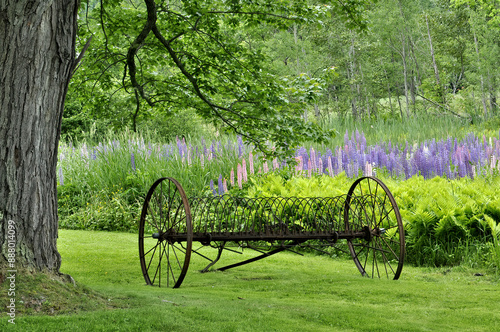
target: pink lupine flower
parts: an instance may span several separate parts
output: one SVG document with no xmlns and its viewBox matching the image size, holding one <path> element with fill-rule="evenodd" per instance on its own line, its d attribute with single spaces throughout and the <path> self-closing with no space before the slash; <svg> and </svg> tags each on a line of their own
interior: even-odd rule
<svg viewBox="0 0 500 332">
<path fill-rule="evenodd" d="M 246 163 L 245 159 L 242 159 L 242 174 L 243 182 L 247 182 L 248 181 L 247 178 L 247 172 Z"/>
<path fill-rule="evenodd" d="M 368 162 L 366 162 L 365 167 L 365 174 L 363 175 L 368 176 L 373 176 L 373 174 L 372 165 Z"/>
<path fill-rule="evenodd" d="M 263 171 L 264 173 L 268 173 L 269 170 L 268 167 L 267 161 L 264 161 L 263 166 Z"/>
<path fill-rule="evenodd" d="M 238 164 L 237 167 L 237 180 L 238 186 L 241 190 L 242 188 L 242 168 L 240 164 Z"/>
<path fill-rule="evenodd" d="M 273 162 L 273 169 L 276 170 L 279 168 L 279 165 L 276 157 L 275 159 L 274 157 Z"/>
<path fill-rule="evenodd" d="M 329 156 L 327 161 L 328 165 L 327 164 L 328 170 L 328 172 L 331 177 L 333 177 L 334 176 L 333 171 L 331 156 Z"/>
<path fill-rule="evenodd" d="M 234 180 L 235 172 L 234 174 L 234 169 L 231 169 L 230 176 L 230 183 L 232 187 L 235 185 Z"/>
<path fill-rule="evenodd" d="M 317 169 L 316 158 L 316 154 L 314 148 L 311 147 L 310 152 L 310 160 L 312 160 L 312 170 L 316 171 Z"/>
<path fill-rule="evenodd" d="M 295 165 L 296 173 L 299 174 L 303 169 L 303 160 L 302 156 L 299 156 L 295 158 L 297 163 L 296 167 Z"/>
<path fill-rule="evenodd" d="M 319 174 L 323 174 L 323 164 L 322 159 L 319 159 L 318 162 L 318 172 Z"/>
<path fill-rule="evenodd" d="M 312 166 L 311 159 L 309 159 L 308 162 L 308 177 L 310 178 L 312 175 Z"/>
<path fill-rule="evenodd" d="M 251 151 L 250 150 L 249 157 L 249 171 L 252 176 L 254 173 L 254 166 L 253 155 Z"/>
<path fill-rule="evenodd" d="M 228 190 L 227 186 L 227 182 L 225 178 L 223 180 L 223 190 L 225 194 Z"/>
</svg>

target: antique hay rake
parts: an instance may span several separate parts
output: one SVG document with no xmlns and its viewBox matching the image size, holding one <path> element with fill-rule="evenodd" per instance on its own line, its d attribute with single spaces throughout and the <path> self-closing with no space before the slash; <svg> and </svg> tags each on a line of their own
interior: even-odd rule
<svg viewBox="0 0 500 332">
<path fill-rule="evenodd" d="M 311 198 L 285 197 L 246 198 L 229 196 L 197 197 L 188 199 L 180 183 L 172 178 L 165 177 L 157 180 L 149 190 L 143 206 L 139 228 L 139 254 L 142 271 L 147 284 L 178 288 L 184 280 L 193 253 L 209 263 L 201 272 L 207 272 L 220 258 L 224 250 L 235 251 L 234 247 L 254 249 L 261 255 L 217 269 L 225 270 L 259 260 L 284 250 L 290 250 L 294 247 L 305 247 L 324 252 L 333 248 L 349 254 L 362 275 L 370 277 L 383 277 L 398 279 L 402 270 L 405 252 L 404 230 L 397 204 L 388 188 L 379 179 L 372 177 L 362 177 L 355 181 L 346 195 L 334 197 L 315 197 Z M 208 246 L 218 249 L 215 258 L 210 258 L 202 248 Z M 192 243 L 200 243 L 196 250 Z"/>
</svg>

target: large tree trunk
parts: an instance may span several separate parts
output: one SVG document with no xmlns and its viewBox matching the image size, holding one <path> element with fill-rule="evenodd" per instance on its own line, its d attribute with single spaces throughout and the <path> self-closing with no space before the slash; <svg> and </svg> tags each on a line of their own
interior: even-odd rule
<svg viewBox="0 0 500 332">
<path fill-rule="evenodd" d="M 11 220 L 15 223 L 16 231 L 15 237 L 10 235 L 9 240 L 15 239 L 16 268 L 20 266 L 58 272 L 61 261 L 56 244 L 58 232 L 56 170 L 61 121 L 66 93 L 75 61 L 75 46 L 77 15 L 79 1 L 69 0 L 0 0 L 0 106 L 0 243 L 1 247 L 0 266 L 5 267 L 8 260 L 8 226 Z"/>
</svg>

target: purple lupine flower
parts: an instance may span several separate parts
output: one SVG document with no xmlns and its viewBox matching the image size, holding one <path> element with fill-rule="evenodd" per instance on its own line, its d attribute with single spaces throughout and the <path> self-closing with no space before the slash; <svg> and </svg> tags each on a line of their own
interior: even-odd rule
<svg viewBox="0 0 500 332">
<path fill-rule="evenodd" d="M 332 157 L 330 156 L 328 156 L 327 161 L 327 166 L 329 175 L 332 177 L 334 176 L 332 162 Z"/>
<path fill-rule="evenodd" d="M 212 142 L 210 149 L 212 156 L 212 158 L 216 159 L 217 158 L 217 154 L 215 146 L 215 140 L 213 141 Z"/>
<path fill-rule="evenodd" d="M 131 165 L 134 172 L 136 172 L 136 168 L 135 159 L 134 153 L 131 153 Z"/>
<path fill-rule="evenodd" d="M 183 149 L 182 144 L 179 138 L 178 137 L 177 135 L 176 137 L 176 141 L 180 157 L 183 157 Z"/>
<path fill-rule="evenodd" d="M 339 147 L 337 154 L 337 161 L 338 173 L 341 173 L 344 169 L 343 167 L 342 152 L 341 148 Z"/>
<path fill-rule="evenodd" d="M 214 182 L 212 178 L 210 181 L 210 189 L 211 189 L 214 196 L 217 196 L 217 192 L 214 187 Z"/>
<path fill-rule="evenodd" d="M 359 144 L 361 140 L 361 136 L 357 128 L 355 131 L 355 136 L 357 145 L 359 145 Z"/>
<path fill-rule="evenodd" d="M 361 142 L 360 146 L 363 151 L 366 149 L 366 139 L 364 134 L 362 131 L 361 136 Z"/>
<path fill-rule="evenodd" d="M 243 145 L 243 141 L 241 136 L 238 136 L 237 138 L 238 148 L 239 154 L 238 152 L 238 157 L 241 158 L 243 154 L 243 150 L 244 146 Z"/>
<path fill-rule="evenodd" d="M 64 185 L 64 181 L 62 167 L 59 167 L 59 175 L 60 185 L 62 186 Z"/>
</svg>

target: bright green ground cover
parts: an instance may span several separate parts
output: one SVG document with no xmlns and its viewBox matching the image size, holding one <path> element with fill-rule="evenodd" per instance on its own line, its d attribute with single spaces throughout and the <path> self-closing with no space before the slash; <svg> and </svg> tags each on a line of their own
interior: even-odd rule
<svg viewBox="0 0 500 332">
<path fill-rule="evenodd" d="M 61 230 L 58 244 L 63 260 L 61 271 L 72 275 L 79 285 L 83 284 L 104 295 L 107 302 L 119 309 L 110 309 L 100 303 L 99 310 L 54 316 L 18 316 L 14 327 L 9 325 L 7 330 L 30 331 L 287 331 L 493 331 L 500 329 L 500 286 L 498 277 L 488 274 L 483 270 L 472 270 L 461 267 L 444 269 L 404 267 L 401 279 L 397 281 L 362 278 L 351 261 L 307 254 L 303 257 L 292 253 L 281 253 L 261 261 L 228 271 L 203 274 L 197 272 L 201 267 L 199 260 L 194 259 L 183 285 L 177 290 L 145 286 L 140 269 L 136 234 L 126 233 Z M 225 253 L 223 265 L 242 258 L 238 254 Z M 6 317 L 0 323 L 0 330 L 6 330 Z M 251 252 L 245 252 L 244 258 L 250 257 Z M 69 284 L 60 288 L 74 287 Z M 482 272 L 484 276 L 473 276 Z"/>
</svg>

